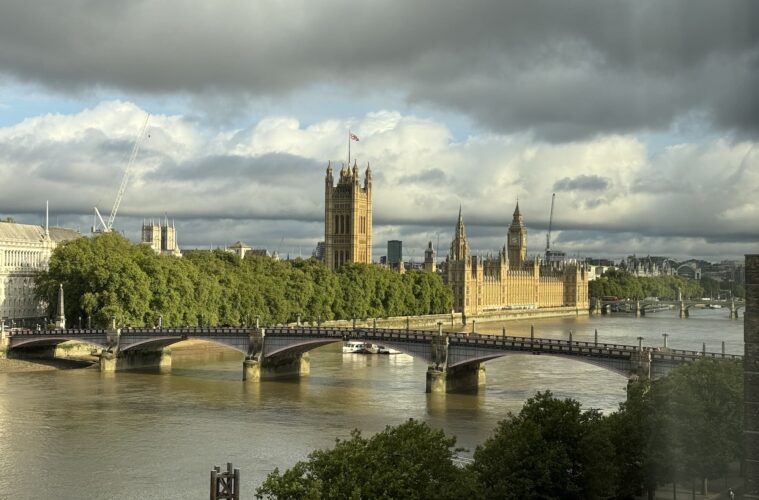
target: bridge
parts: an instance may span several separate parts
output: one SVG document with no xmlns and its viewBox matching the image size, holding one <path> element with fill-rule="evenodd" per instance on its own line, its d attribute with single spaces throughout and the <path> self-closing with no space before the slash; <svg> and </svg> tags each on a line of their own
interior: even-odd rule
<svg viewBox="0 0 759 500">
<path fill-rule="evenodd" d="M 679 300 L 630 300 L 626 299 L 612 300 L 608 300 L 596 299 L 592 308 L 593 314 L 606 314 L 612 311 L 614 307 L 623 307 L 625 311 L 639 316 L 643 316 L 648 312 L 653 312 L 665 308 L 670 309 L 679 308 L 679 318 L 688 318 L 690 309 L 696 307 L 715 308 L 715 307 L 727 309 L 729 319 L 738 319 L 738 310 L 745 307 L 745 302 L 741 300 L 707 300 L 701 299 Z"/>
<path fill-rule="evenodd" d="M 293 377 L 308 374 L 310 370 L 309 351 L 323 345 L 350 340 L 361 340 L 390 347 L 427 362 L 426 392 L 470 392 L 485 384 L 485 362 L 507 355 L 524 354 L 569 358 L 601 367 L 627 377 L 642 377 L 657 378 L 665 375 L 678 365 L 704 358 L 737 360 L 743 357 L 723 353 L 689 351 L 643 346 L 599 343 L 597 335 L 594 342 L 573 341 L 570 335 L 568 340 L 530 337 L 500 336 L 443 332 L 441 326 L 437 331 L 370 328 L 324 328 L 316 326 L 196 328 L 115 328 L 107 329 L 60 329 L 41 331 L 23 330 L 3 331 L 0 346 L 10 356 L 22 356 L 26 349 L 50 349 L 68 340 L 89 344 L 98 352 L 100 371 L 109 372 L 141 368 L 171 368 L 171 358 L 167 346 L 192 338 L 222 345 L 243 353 L 243 380 L 254 381 L 285 376 Z"/>
</svg>

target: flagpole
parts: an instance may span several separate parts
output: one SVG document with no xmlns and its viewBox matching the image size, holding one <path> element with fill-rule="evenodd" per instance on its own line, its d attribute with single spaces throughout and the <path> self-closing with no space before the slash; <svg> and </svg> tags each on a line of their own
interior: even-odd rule
<svg viewBox="0 0 759 500">
<path fill-rule="evenodd" d="M 350 159 L 351 133 L 349 128 L 348 139 L 348 168 L 350 168 Z"/>
</svg>

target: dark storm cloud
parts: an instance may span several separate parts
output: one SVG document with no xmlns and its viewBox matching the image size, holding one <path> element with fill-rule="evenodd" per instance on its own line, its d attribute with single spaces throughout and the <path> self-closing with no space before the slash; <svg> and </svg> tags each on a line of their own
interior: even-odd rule
<svg viewBox="0 0 759 500">
<path fill-rule="evenodd" d="M 191 182 L 198 181 L 221 180 L 231 184 L 250 183 L 277 185 L 285 183 L 289 185 L 310 186 L 316 179 L 320 179 L 323 173 L 323 165 L 314 160 L 288 154 L 278 153 L 273 153 L 255 157 L 226 155 L 214 155 L 191 160 L 180 164 L 169 162 L 163 165 L 147 176 L 149 180 L 166 180 Z"/>
<path fill-rule="evenodd" d="M 562 141 L 608 132 L 659 129 L 694 110 L 710 116 L 715 126 L 755 134 L 759 129 L 759 105 L 753 91 L 759 85 L 758 3 L 750 0 L 607 1 L 487 0 L 465 5 L 455 0 L 412 2 L 393 0 L 358 4 L 346 1 L 280 3 L 275 1 L 206 3 L 199 9 L 178 0 L 159 2 L 93 2 L 86 0 L 35 2 L 8 0 L 0 8 L 0 67 L 4 74 L 64 91 L 80 91 L 97 87 L 161 94 L 185 93 L 211 100 L 230 95 L 235 99 L 278 96 L 319 85 L 350 86 L 361 91 L 398 90 L 410 100 L 458 111 L 500 132 L 531 130 L 540 137 Z"/>
<path fill-rule="evenodd" d="M 445 174 L 442 170 L 435 168 L 431 168 L 418 173 L 401 177 L 398 182 L 400 184 L 405 184 L 410 183 L 426 185 L 432 184 L 433 185 L 442 185 L 447 182 L 447 178 Z"/>
<path fill-rule="evenodd" d="M 552 188 L 556 191 L 600 191 L 609 188 L 610 184 L 609 179 L 595 175 L 582 175 L 572 178 L 566 177 L 556 182 Z"/>
</svg>

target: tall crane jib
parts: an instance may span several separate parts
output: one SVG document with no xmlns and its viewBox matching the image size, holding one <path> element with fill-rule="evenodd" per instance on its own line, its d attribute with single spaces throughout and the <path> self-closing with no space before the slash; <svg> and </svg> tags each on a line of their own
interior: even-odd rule
<svg viewBox="0 0 759 500">
<path fill-rule="evenodd" d="M 547 256 L 550 251 L 550 242 L 552 226 L 552 222 L 554 210 L 555 193 L 553 193 L 549 218 L 549 223 L 547 235 L 546 252 Z"/>
<path fill-rule="evenodd" d="M 93 232 L 111 232 L 115 218 L 127 186 L 131 170 L 135 162 L 147 129 L 150 114 L 147 114 L 133 145 L 117 194 L 116 198 L 107 222 L 102 217 L 97 207 L 94 208 L 96 216 L 102 227 L 100 229 L 93 225 Z"/>
</svg>

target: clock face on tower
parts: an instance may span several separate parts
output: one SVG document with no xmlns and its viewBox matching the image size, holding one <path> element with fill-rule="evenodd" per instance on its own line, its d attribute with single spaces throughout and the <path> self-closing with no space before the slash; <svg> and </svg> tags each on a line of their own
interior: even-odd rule
<svg viewBox="0 0 759 500">
<path fill-rule="evenodd" d="M 510 243 L 513 245 L 518 245 L 519 243 L 519 235 L 515 234 L 511 234 L 513 235 L 510 235 Z"/>
</svg>

